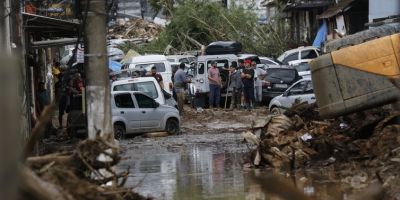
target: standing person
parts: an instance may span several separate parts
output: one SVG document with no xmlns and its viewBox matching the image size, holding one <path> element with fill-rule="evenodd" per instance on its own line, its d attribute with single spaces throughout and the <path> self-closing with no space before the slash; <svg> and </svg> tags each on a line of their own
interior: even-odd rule
<svg viewBox="0 0 400 200">
<path fill-rule="evenodd" d="M 64 74 L 61 70 L 61 73 L 58 74 L 58 80 L 56 84 L 55 85 L 56 97 L 58 100 L 58 105 L 59 109 L 58 114 L 59 127 L 57 128 L 62 129 L 63 127 L 63 117 L 65 113 L 69 113 L 69 103 L 70 103 L 69 99 L 68 90 L 65 83 L 63 83 L 65 80 Z"/>
<path fill-rule="evenodd" d="M 153 66 L 151 69 L 149 76 L 151 76 L 155 78 L 159 84 L 162 89 L 164 89 L 163 79 L 161 75 L 158 72 L 157 74 L 157 70 L 156 66 Z"/>
<path fill-rule="evenodd" d="M 243 59 L 239 59 L 238 62 L 239 62 L 238 71 L 240 75 L 244 70 L 245 68 L 244 60 Z M 243 91 L 243 89 L 239 95 L 240 101 L 240 108 L 245 108 L 245 100 Z"/>
<path fill-rule="evenodd" d="M 257 106 L 261 105 L 262 99 L 262 81 L 266 75 L 267 73 L 266 71 L 260 68 L 257 68 L 257 65 L 255 61 L 253 61 L 252 64 L 253 69 L 255 72 L 255 85 L 254 83 L 255 91 L 255 106 Z"/>
<path fill-rule="evenodd" d="M 184 91 L 186 86 L 186 84 L 188 81 L 186 79 L 186 74 L 184 71 L 185 67 L 185 63 L 180 63 L 179 68 L 176 72 L 174 76 L 174 86 L 177 98 L 178 108 L 180 114 L 182 115 L 184 110 L 183 109 L 185 95 Z"/>
<path fill-rule="evenodd" d="M 39 82 L 38 87 L 37 97 L 38 101 L 39 114 L 41 114 L 43 111 L 45 106 L 46 106 L 50 103 L 50 99 L 48 93 L 48 92 L 45 87 L 45 83 L 43 82 Z"/>
<path fill-rule="evenodd" d="M 84 86 L 84 84 L 80 73 L 76 73 L 73 81 L 73 85 L 74 89 L 78 91 L 80 93 L 82 93 Z"/>
<path fill-rule="evenodd" d="M 220 75 L 219 70 L 217 67 L 217 63 L 216 61 L 212 61 L 211 63 L 211 67 L 208 71 L 208 76 L 210 92 L 209 101 L 210 108 L 218 108 L 220 103 L 221 82 L 221 78 Z"/>
<path fill-rule="evenodd" d="M 252 110 L 255 101 L 254 90 L 254 75 L 255 73 L 251 66 L 251 60 L 245 60 L 245 68 L 241 74 L 241 76 L 243 84 L 243 88 L 244 96 L 246 103 L 246 108 L 250 110 L 251 108 Z"/>
<path fill-rule="evenodd" d="M 230 88 L 232 89 L 232 95 L 230 109 L 236 108 L 240 108 L 241 96 L 243 84 L 241 78 L 241 73 L 238 69 L 237 62 L 233 61 L 232 64 L 230 74 L 230 79 L 231 81 L 229 87 Z"/>
</svg>

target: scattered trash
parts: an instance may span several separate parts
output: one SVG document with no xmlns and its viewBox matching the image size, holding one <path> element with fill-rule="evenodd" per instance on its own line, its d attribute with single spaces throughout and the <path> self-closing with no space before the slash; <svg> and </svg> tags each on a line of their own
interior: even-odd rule
<svg viewBox="0 0 400 200">
<path fill-rule="evenodd" d="M 339 127 L 342 129 L 347 129 L 349 126 L 345 123 L 340 123 Z"/>
<path fill-rule="evenodd" d="M 302 141 L 306 142 L 312 139 L 313 138 L 312 135 L 311 135 L 308 133 L 305 134 L 300 137 L 302 140 Z"/>
</svg>

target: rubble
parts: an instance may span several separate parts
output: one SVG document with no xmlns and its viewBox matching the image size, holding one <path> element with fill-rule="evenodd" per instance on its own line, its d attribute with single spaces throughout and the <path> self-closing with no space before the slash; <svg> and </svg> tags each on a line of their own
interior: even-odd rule
<svg viewBox="0 0 400 200">
<path fill-rule="evenodd" d="M 151 22 L 141 19 L 128 19 L 130 20 L 122 19 L 118 19 L 116 23 L 108 29 L 109 37 L 113 39 L 134 39 L 134 42 L 149 42 L 157 38 L 159 34 L 163 29 L 161 26 Z"/>
<path fill-rule="evenodd" d="M 124 187 L 128 175 L 128 171 L 116 174 L 112 168 L 120 161 L 119 152 L 119 148 L 101 138 L 94 140 L 85 140 L 79 143 L 74 151 L 69 152 L 57 153 L 34 157 L 28 157 L 26 160 L 26 165 L 23 169 L 20 190 L 20 195 L 19 199 L 50 199 L 73 200 L 77 199 L 82 200 L 100 200 L 117 199 L 121 200 L 125 199 L 134 200 L 149 199 L 136 194 L 133 189 Z"/>
<path fill-rule="evenodd" d="M 257 147 L 246 157 L 246 166 L 258 167 L 267 167 L 287 171 L 295 170 L 300 168 L 333 166 L 337 171 L 343 175 L 347 174 L 341 181 L 347 183 L 353 188 L 358 189 L 366 188 L 370 183 L 380 179 L 383 184 L 394 181 L 399 182 L 400 176 L 397 172 L 395 176 L 390 170 L 399 170 L 400 152 L 400 125 L 396 124 L 399 114 L 389 107 L 377 108 L 331 120 L 323 120 L 319 117 L 317 108 L 315 104 L 300 103 L 294 106 L 282 115 L 269 115 L 269 119 L 265 126 L 257 130 L 247 131 L 242 134 L 245 140 Z M 386 184 L 386 187 L 394 189 L 389 191 L 398 191 L 393 184 Z M 255 132 L 262 132 L 259 137 Z M 356 170 L 359 174 L 353 174 Z"/>
</svg>

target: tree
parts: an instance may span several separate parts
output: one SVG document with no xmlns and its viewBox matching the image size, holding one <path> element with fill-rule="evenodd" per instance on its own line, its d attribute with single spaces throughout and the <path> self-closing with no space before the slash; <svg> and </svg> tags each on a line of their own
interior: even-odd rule
<svg viewBox="0 0 400 200">
<path fill-rule="evenodd" d="M 179 51 L 186 51 L 199 49 L 199 44 L 206 45 L 214 41 L 223 40 L 231 40 L 238 41 L 242 43 L 245 51 L 249 53 L 255 53 L 261 55 L 276 56 L 282 52 L 286 47 L 289 40 L 288 35 L 281 29 L 276 29 L 271 25 L 261 25 L 257 23 L 257 17 L 254 13 L 239 7 L 233 6 L 227 9 L 220 3 L 198 0 L 189 0 L 177 5 L 173 12 L 169 24 L 164 31 L 160 34 L 159 38 L 146 47 L 138 49 L 138 51 L 153 51 L 162 52 L 169 44 Z"/>
</svg>

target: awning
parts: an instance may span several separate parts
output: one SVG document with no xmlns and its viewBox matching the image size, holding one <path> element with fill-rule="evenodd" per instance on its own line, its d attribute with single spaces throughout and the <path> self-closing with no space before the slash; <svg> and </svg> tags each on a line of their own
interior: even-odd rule
<svg viewBox="0 0 400 200">
<path fill-rule="evenodd" d="M 306 10 L 316 8 L 326 7 L 331 5 L 332 3 L 332 1 L 326 0 L 318 0 L 314 1 L 302 1 L 294 3 L 290 3 L 286 5 L 286 6 L 283 10 L 283 11 L 298 10 Z"/>
<path fill-rule="evenodd" d="M 25 32 L 37 35 L 41 37 L 49 39 L 54 38 L 61 38 L 65 37 L 70 38 L 77 37 L 79 27 L 80 23 L 73 21 L 64 20 L 32 14 L 26 13 L 22 13 L 23 19 L 23 27 Z"/>
<path fill-rule="evenodd" d="M 352 2 L 357 1 L 355 0 L 341 0 L 335 5 L 329 8 L 320 15 L 317 16 L 318 19 L 325 19 L 330 18 L 339 14 L 340 13 L 345 12 L 349 7 Z"/>
</svg>

